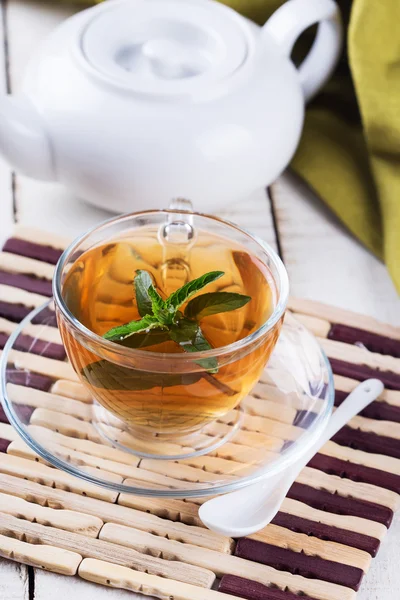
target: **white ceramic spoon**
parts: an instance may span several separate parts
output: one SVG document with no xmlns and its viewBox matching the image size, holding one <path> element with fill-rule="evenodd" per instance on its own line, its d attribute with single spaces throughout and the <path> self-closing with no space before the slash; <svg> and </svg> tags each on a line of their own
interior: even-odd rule
<svg viewBox="0 0 400 600">
<path fill-rule="evenodd" d="M 382 382 L 376 379 L 369 379 L 358 385 L 334 412 L 325 429 L 315 444 L 288 469 L 282 474 L 272 477 L 268 477 L 262 481 L 230 493 L 216 497 L 204 503 L 199 510 L 199 515 L 204 524 L 210 529 L 230 537 L 240 537 L 252 534 L 269 524 L 277 513 L 288 491 L 300 472 L 323 445 L 353 417 L 360 412 L 380 395 L 384 388 Z"/>
</svg>

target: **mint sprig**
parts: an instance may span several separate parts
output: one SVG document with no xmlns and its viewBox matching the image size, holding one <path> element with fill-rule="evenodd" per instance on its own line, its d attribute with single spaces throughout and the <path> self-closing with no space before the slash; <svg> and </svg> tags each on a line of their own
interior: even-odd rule
<svg viewBox="0 0 400 600">
<path fill-rule="evenodd" d="M 105 339 L 119 343 L 136 334 L 148 333 L 152 330 L 159 330 L 165 333 L 169 339 L 177 343 L 186 352 L 199 352 L 212 349 L 201 329 L 199 322 L 202 318 L 215 314 L 235 310 L 242 307 L 250 301 L 250 297 L 238 293 L 220 292 L 208 293 L 192 298 L 196 293 L 225 274 L 221 271 L 213 271 L 205 274 L 187 283 L 177 290 L 164 300 L 155 288 L 150 274 L 144 270 L 138 270 L 134 279 L 134 285 L 138 310 L 141 318 L 111 329 L 103 335 Z M 179 310 L 188 301 L 184 313 Z M 214 361 L 210 369 L 215 370 L 217 366 Z"/>
<path fill-rule="evenodd" d="M 163 299 L 157 290 L 149 273 L 144 270 L 137 270 L 133 281 L 138 311 L 141 318 L 113 328 L 106 332 L 103 337 L 120 345 L 131 348 L 142 348 L 172 341 L 179 345 L 184 352 L 189 353 L 206 351 L 213 349 L 201 328 L 200 320 L 212 315 L 232 311 L 244 306 L 251 300 L 250 296 L 228 292 L 219 292 L 207 293 L 194 297 L 199 291 L 224 275 L 223 271 L 212 271 L 187 283 L 170 295 L 167 299 Z M 204 378 L 226 394 L 232 395 L 236 392 L 215 378 L 214 374 L 218 373 L 218 362 L 216 357 L 200 358 L 197 362 L 206 372 L 187 374 L 164 374 L 150 373 L 119 366 L 105 360 L 101 360 L 84 367 L 81 372 L 92 386 L 110 389 L 127 389 L 131 390 L 148 389 L 159 386 L 166 387 L 182 384 L 188 385 Z M 183 314 L 180 309 L 187 302 Z"/>
</svg>

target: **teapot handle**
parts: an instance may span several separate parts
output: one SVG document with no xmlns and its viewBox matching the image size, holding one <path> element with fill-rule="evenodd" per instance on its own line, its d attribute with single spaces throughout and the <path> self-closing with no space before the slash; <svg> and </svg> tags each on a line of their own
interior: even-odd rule
<svg viewBox="0 0 400 600">
<path fill-rule="evenodd" d="M 305 101 L 309 101 L 325 83 L 329 78 L 335 68 L 341 52 L 343 33 L 339 8 L 333 0 L 287 0 L 270 18 L 263 27 L 263 31 L 271 37 L 289 58 L 294 45 L 299 35 L 310 26 L 319 23 L 316 38 L 310 51 L 299 68 L 299 76 L 304 95 Z"/>
</svg>

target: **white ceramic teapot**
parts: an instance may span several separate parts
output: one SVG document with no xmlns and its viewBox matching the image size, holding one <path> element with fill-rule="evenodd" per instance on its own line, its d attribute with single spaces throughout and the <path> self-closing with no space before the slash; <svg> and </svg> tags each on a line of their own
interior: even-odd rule
<svg viewBox="0 0 400 600">
<path fill-rule="evenodd" d="M 61 182 L 79 196 L 96 205 L 121 212 L 164 207 L 171 197 L 189 197 L 199 210 L 210 211 L 229 202 L 245 198 L 254 190 L 271 183 L 288 164 L 296 148 L 303 124 L 304 104 L 328 78 L 337 61 L 341 45 L 341 29 L 338 9 L 333 0 L 288 0 L 261 29 L 225 6 L 211 0 L 111 0 L 74 15 L 54 31 L 31 60 L 21 93 L 0 99 L 0 150 L 15 169 L 31 177 Z M 298 71 L 291 61 L 290 54 L 297 37 L 309 26 L 318 22 L 320 26 L 313 47 Z"/>
</svg>

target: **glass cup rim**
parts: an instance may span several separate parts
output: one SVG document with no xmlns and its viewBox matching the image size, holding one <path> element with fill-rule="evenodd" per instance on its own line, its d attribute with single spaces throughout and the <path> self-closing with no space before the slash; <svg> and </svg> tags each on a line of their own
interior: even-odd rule
<svg viewBox="0 0 400 600">
<path fill-rule="evenodd" d="M 91 228 L 76 238 L 63 252 L 57 263 L 53 277 L 52 285 L 54 302 L 64 319 L 77 331 L 93 344 L 126 358 L 135 357 L 158 361 L 174 360 L 172 361 L 191 362 L 210 357 L 219 357 L 243 349 L 260 338 L 273 328 L 283 315 L 286 309 L 289 295 L 289 282 L 286 269 L 281 259 L 275 250 L 266 242 L 245 229 L 228 220 L 196 211 L 185 211 L 169 208 L 134 212 L 112 217 Z M 66 304 L 62 295 L 61 281 L 65 265 L 69 259 L 81 244 L 95 233 L 107 228 L 113 224 L 146 215 L 169 214 L 180 214 L 184 213 L 212 220 L 235 229 L 250 238 L 260 246 L 274 265 L 278 276 L 279 291 L 276 305 L 270 317 L 254 332 L 241 339 L 230 344 L 209 350 L 190 353 L 162 353 L 121 346 L 96 334 L 80 322 L 72 313 Z"/>
</svg>

